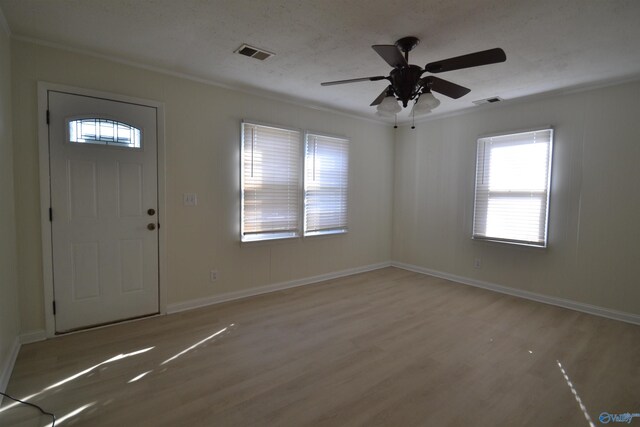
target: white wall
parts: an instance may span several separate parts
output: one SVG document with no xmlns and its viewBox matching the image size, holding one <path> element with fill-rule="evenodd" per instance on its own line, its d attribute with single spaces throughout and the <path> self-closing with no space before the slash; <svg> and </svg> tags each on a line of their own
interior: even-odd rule
<svg viewBox="0 0 640 427">
<path fill-rule="evenodd" d="M 345 116 L 267 99 L 86 56 L 14 40 L 13 54 L 15 169 L 18 221 L 18 244 L 22 332 L 44 329 L 38 164 L 36 86 L 37 80 L 105 91 L 164 102 L 166 110 L 167 182 L 167 207 L 165 227 L 167 231 L 168 301 L 172 304 L 232 291 L 308 277 L 388 261 L 390 257 L 393 166 L 392 130 L 387 126 Z M 346 235 L 293 240 L 274 243 L 239 244 L 239 129 L 242 118 L 347 136 L 351 139 L 350 212 L 350 231 Z M 182 207 L 183 192 L 198 192 L 198 208 Z M 209 271 L 218 268 L 219 280 L 214 284 L 209 283 Z"/>
<path fill-rule="evenodd" d="M 630 83 L 597 90 L 487 108 L 459 116 L 420 123 L 415 131 L 402 127 L 395 132 L 388 126 L 242 93 L 79 54 L 14 40 L 12 45 L 14 164 L 17 223 L 19 298 L 22 333 L 44 329 L 37 134 L 36 81 L 45 81 L 163 101 L 166 107 L 167 163 L 167 233 L 169 304 L 387 261 L 391 259 L 446 273 L 632 313 L 640 313 L 638 275 L 640 194 L 635 187 L 640 180 L 640 125 L 635 115 L 640 83 Z M 352 141 L 351 164 L 350 233 L 342 236 L 242 245 L 238 244 L 238 167 L 239 121 L 244 118 L 349 136 Z M 547 124 L 556 127 L 549 246 L 546 250 L 470 241 L 476 140 L 479 134 L 534 127 Z M 181 206 L 183 192 L 198 192 L 200 205 L 195 209 Z M 218 268 L 220 280 L 212 286 L 207 271 Z M 482 269 L 473 269 L 473 260 L 481 257 Z"/>
<path fill-rule="evenodd" d="M 11 117 L 11 66 L 10 43 L 9 38 L 0 25 L 0 391 L 6 386 L 3 382 L 8 380 L 6 369 L 11 357 L 11 352 L 16 342 L 19 330 L 19 322 L 17 298 L 16 247 L 14 200 L 13 157 Z"/>
<path fill-rule="evenodd" d="M 403 126 L 396 134 L 393 244 L 392 253 L 393 260 L 428 269 L 509 287 L 640 315 L 640 124 L 639 115 L 640 83 L 636 82 L 589 91 L 481 109 L 476 112 L 426 122 L 418 125 L 416 131 Z M 555 132 L 548 249 L 540 249 L 471 240 L 474 188 L 476 138 L 483 134 L 536 127 L 553 124 Z M 482 269 L 472 268 L 476 258 L 481 258 Z"/>
</svg>

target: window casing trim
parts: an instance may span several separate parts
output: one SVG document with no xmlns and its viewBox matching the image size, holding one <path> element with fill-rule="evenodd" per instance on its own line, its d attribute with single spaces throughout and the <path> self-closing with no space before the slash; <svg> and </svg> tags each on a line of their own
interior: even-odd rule
<svg viewBox="0 0 640 427">
<path fill-rule="evenodd" d="M 240 124 L 240 153 L 239 158 L 240 176 L 239 183 L 240 201 L 239 218 L 240 244 L 255 244 L 290 240 L 288 239 L 309 238 L 344 234 L 348 233 L 348 226 L 304 233 L 305 210 L 304 206 L 305 192 L 305 150 L 306 138 L 308 134 L 329 138 L 348 141 L 348 156 L 347 171 L 349 183 L 351 156 L 351 139 L 345 136 L 297 128 L 293 127 L 247 119 L 241 119 Z M 244 172 L 244 134 L 245 124 L 295 132 L 300 132 L 300 160 L 298 170 L 298 179 L 299 187 L 298 196 L 302 206 L 299 210 L 299 228 L 293 231 L 274 233 L 244 233 L 244 189 L 245 185 Z M 347 195 L 347 225 L 349 221 L 349 204 Z"/>
<path fill-rule="evenodd" d="M 479 135 L 476 140 L 476 154 L 475 158 L 476 166 L 476 170 L 474 176 L 474 186 L 473 188 L 474 198 L 472 207 L 473 211 L 471 217 L 471 239 L 476 241 L 500 243 L 543 249 L 548 248 L 549 236 L 549 220 L 551 207 L 550 202 L 550 197 L 552 185 L 553 167 L 553 156 L 555 141 L 555 128 L 551 125 L 530 128 L 498 132 L 487 134 Z M 550 131 L 548 157 L 548 168 L 546 188 L 546 208 L 541 219 L 544 219 L 544 240 L 540 245 L 530 241 L 504 238 L 486 237 L 474 234 L 474 227 L 476 212 L 478 190 L 478 175 L 477 171 L 478 153 L 478 142 L 482 139 L 500 137 L 510 135 L 516 135 L 537 132 L 540 131 Z M 536 193 L 544 193 L 542 192 L 534 192 L 514 191 L 510 193 L 518 193 L 534 195 Z M 508 194 L 510 191 L 494 191 L 494 193 L 503 193 Z"/>
<path fill-rule="evenodd" d="M 331 229 L 311 231 L 304 233 L 303 237 L 305 238 L 309 238 L 321 236 L 333 235 L 344 234 L 348 233 L 348 228 L 346 227 L 342 227 L 344 228 L 331 228 Z"/>
<path fill-rule="evenodd" d="M 516 135 L 530 133 L 540 131 L 551 130 L 553 136 L 554 127 L 551 125 L 542 125 L 538 126 L 529 128 L 520 128 L 512 130 L 503 131 L 481 134 L 476 137 L 476 141 L 480 139 L 496 137 L 500 137 L 508 135 Z"/>
<path fill-rule="evenodd" d="M 302 152 L 303 160 L 303 169 L 302 196 L 303 208 L 301 209 L 302 221 L 302 237 L 304 238 L 348 233 L 349 215 L 349 186 L 351 169 L 350 165 L 351 161 L 351 139 L 345 136 L 314 131 L 306 130 L 303 137 L 303 148 Z M 306 231 L 307 226 L 307 222 L 305 204 L 306 180 L 306 147 L 308 136 L 316 136 L 345 142 L 347 147 L 347 198 L 345 215 L 346 217 L 346 222 L 345 226 L 314 230 L 310 231 Z"/>
</svg>

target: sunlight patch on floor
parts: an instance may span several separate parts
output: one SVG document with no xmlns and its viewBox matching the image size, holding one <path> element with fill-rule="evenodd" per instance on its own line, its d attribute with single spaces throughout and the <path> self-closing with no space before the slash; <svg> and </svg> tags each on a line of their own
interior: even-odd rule
<svg viewBox="0 0 640 427">
<path fill-rule="evenodd" d="M 19 399 L 24 401 L 28 401 L 48 391 L 58 387 L 91 372 L 101 366 L 110 363 L 147 352 L 156 347 L 149 347 L 147 348 L 128 353 L 122 353 L 88 368 L 51 385 L 38 392 Z M 12 408 L 20 404 L 19 402 L 14 402 L 1 408 L 0 409 L 0 413 Z"/>
<path fill-rule="evenodd" d="M 179 357 L 201 345 L 215 337 L 219 335 L 228 330 L 228 326 L 219 331 L 205 338 L 191 346 L 178 353 L 170 358 L 161 363 L 161 365 L 163 365 L 178 358 Z"/>
<path fill-rule="evenodd" d="M 137 381 L 141 379 L 148 374 L 152 372 L 152 370 L 149 370 L 129 380 L 127 383 L 132 383 Z"/>
<path fill-rule="evenodd" d="M 77 415 L 88 408 L 94 405 L 95 405 L 96 402 L 91 402 L 93 403 L 87 404 L 78 408 L 59 418 L 56 418 L 55 425 L 57 426 L 59 425 L 66 420 L 67 420 Z M 52 427 L 54 423 L 50 423 L 45 426 L 46 427 Z"/>
<path fill-rule="evenodd" d="M 587 410 L 575 388 L 568 375 L 562 365 L 560 361 L 556 361 L 563 375 L 565 380 L 584 415 L 590 427 L 596 427 L 589 415 Z"/>
<path fill-rule="evenodd" d="M 46 391 L 64 384 L 77 378 L 94 370 L 103 365 L 117 361 L 129 357 L 144 353 L 151 350 L 156 347 L 149 347 L 144 349 L 124 354 L 120 354 L 100 363 L 93 366 L 69 377 L 62 380 L 57 383 L 51 385 L 42 391 Z"/>
</svg>

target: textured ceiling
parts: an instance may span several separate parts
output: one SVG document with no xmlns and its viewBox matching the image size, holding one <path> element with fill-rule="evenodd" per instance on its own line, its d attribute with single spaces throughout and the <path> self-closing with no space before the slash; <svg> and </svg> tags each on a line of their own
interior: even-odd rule
<svg viewBox="0 0 640 427">
<path fill-rule="evenodd" d="M 473 107 L 472 101 L 494 96 L 511 99 L 563 89 L 640 77 L 640 0 L 363 0 L 359 1 L 341 0 L 232 0 L 219 1 L 191 0 L 0 0 L 0 6 L 14 36 L 40 40 L 185 74 L 238 88 L 300 101 L 311 105 L 331 108 L 376 119 L 371 102 L 386 86 L 386 81 L 356 83 L 348 85 L 321 87 L 323 81 L 389 74 L 390 68 L 371 48 L 371 44 L 392 44 L 400 37 L 411 35 L 419 37 L 421 42 L 411 54 L 410 62 L 423 67 L 428 62 L 495 47 L 502 47 L 507 55 L 507 63 L 444 73 L 437 75 L 472 89 L 471 93 L 458 100 L 438 96 L 443 102 L 432 114 L 437 115 Z M 263 62 L 232 53 L 242 42 L 277 53 Z M 399 119 L 406 118 L 409 108 L 399 114 Z"/>
</svg>

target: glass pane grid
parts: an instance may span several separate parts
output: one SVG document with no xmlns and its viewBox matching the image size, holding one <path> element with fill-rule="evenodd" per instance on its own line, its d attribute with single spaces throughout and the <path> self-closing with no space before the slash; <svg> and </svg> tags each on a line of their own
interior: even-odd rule
<svg viewBox="0 0 640 427">
<path fill-rule="evenodd" d="M 102 118 L 86 118 L 84 119 L 73 120 L 69 122 L 69 141 L 73 143 L 115 146 L 130 148 L 141 148 L 141 130 L 124 123 Z"/>
</svg>

